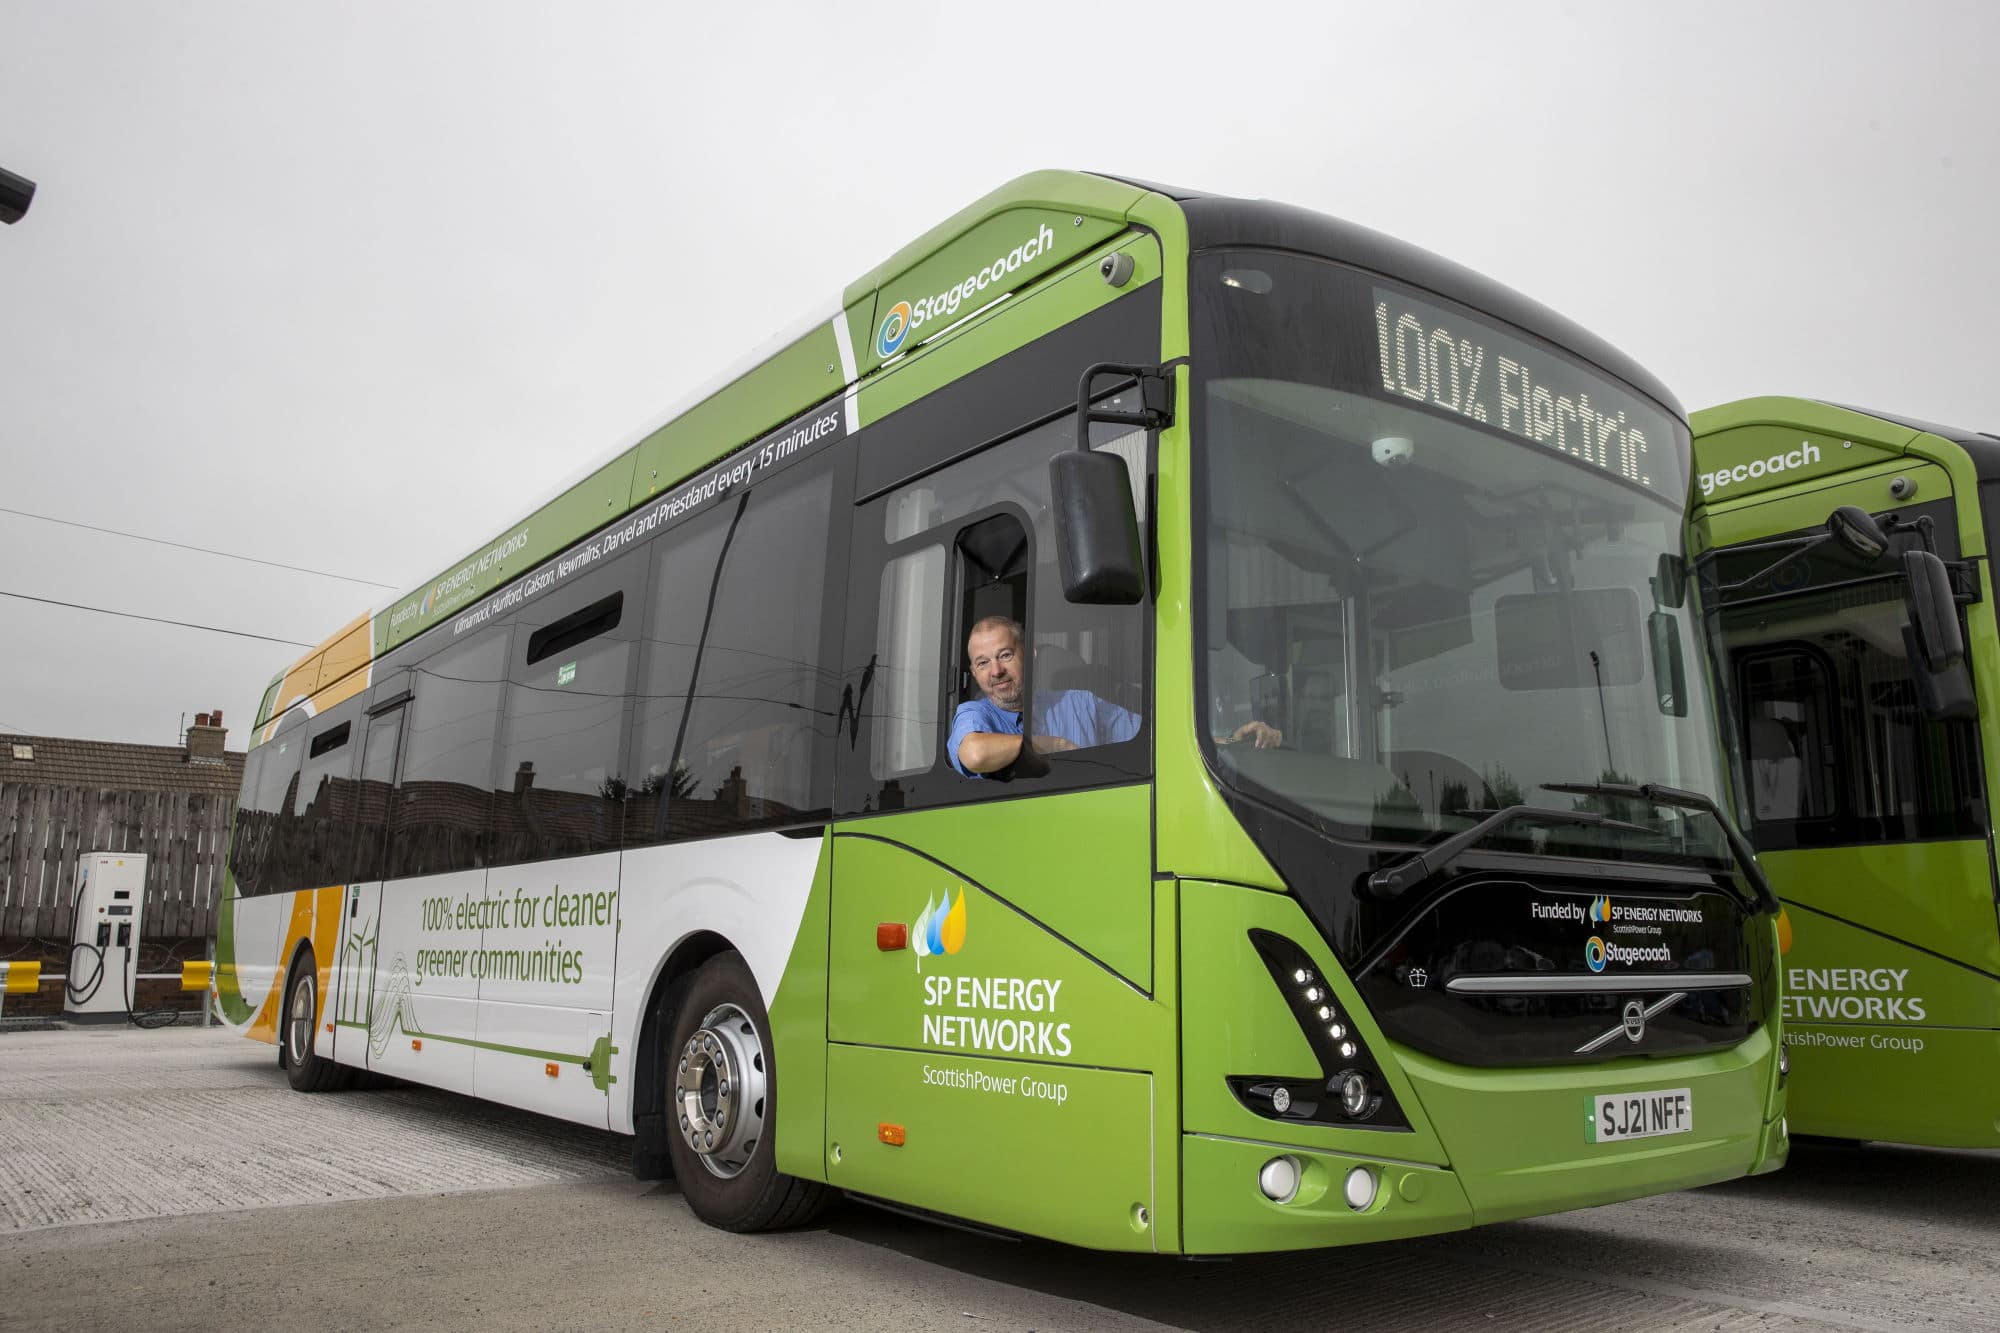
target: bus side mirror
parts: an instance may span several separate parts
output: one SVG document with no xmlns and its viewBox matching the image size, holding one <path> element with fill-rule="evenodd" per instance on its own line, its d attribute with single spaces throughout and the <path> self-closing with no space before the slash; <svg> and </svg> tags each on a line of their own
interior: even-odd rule
<svg viewBox="0 0 2000 1333">
<path fill-rule="evenodd" d="M 1124 459 L 1114 453 L 1070 450 L 1053 457 L 1049 466 L 1058 563 L 1065 599 L 1073 604 L 1132 605 L 1142 601 L 1145 587 L 1141 539 Z"/>
<path fill-rule="evenodd" d="M 1904 551 L 1901 556 L 1906 583 L 1905 591 L 1909 620 L 1923 667 L 1934 674 L 1942 673 L 1963 660 L 1965 647 L 1948 572 L 1942 560 L 1928 551 L 1913 548 Z"/>
<path fill-rule="evenodd" d="M 1647 622 L 1648 642 L 1659 710 L 1662 714 L 1678 717 L 1687 717 L 1688 709 L 1685 667 L 1676 618 L 1662 610 L 1649 613 Z"/>
<path fill-rule="evenodd" d="M 1888 537 L 1873 517 L 1860 507 L 1850 505 L 1837 507 L 1829 516 L 1825 525 L 1828 533 L 1839 545 L 1863 561 L 1872 562 L 1880 558 L 1888 549 Z"/>
<path fill-rule="evenodd" d="M 1668 609 L 1678 609 L 1686 603 L 1687 561 L 1683 556 L 1670 552 L 1662 552 L 1658 559 L 1654 589 L 1657 606 Z"/>
</svg>

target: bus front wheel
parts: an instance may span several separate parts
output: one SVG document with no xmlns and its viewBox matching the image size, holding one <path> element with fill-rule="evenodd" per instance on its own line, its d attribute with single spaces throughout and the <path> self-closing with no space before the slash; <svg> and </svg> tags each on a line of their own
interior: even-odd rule
<svg viewBox="0 0 2000 1333">
<path fill-rule="evenodd" d="M 675 1177 L 694 1214 L 720 1229 L 738 1232 L 773 1230 L 805 1224 L 821 1211 L 831 1195 L 826 1186 L 777 1172 L 772 1144 L 777 1090 L 768 1018 L 751 971 L 738 954 L 723 953 L 706 961 L 695 973 L 676 1012 L 664 1090 L 668 1145 Z"/>
</svg>

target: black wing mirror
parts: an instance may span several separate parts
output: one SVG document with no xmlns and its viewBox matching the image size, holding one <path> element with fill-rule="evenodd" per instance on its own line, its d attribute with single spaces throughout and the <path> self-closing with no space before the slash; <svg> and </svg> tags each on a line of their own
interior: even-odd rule
<svg viewBox="0 0 2000 1333">
<path fill-rule="evenodd" d="M 1902 553 L 1909 619 L 1924 666 L 1934 673 L 1945 671 L 1963 659 L 1965 646 L 1948 571 L 1943 561 L 1928 551 L 1912 548 Z"/>
<path fill-rule="evenodd" d="M 1867 562 L 1872 562 L 1881 558 L 1888 551 L 1889 539 L 1883 529 L 1869 513 L 1859 507 L 1849 505 L 1836 508 L 1829 516 L 1825 525 L 1829 536 L 1850 553 Z"/>
<path fill-rule="evenodd" d="M 1090 425 L 1101 421 L 1155 429 L 1171 422 L 1172 379 L 1160 368 L 1101 363 L 1089 367 L 1078 380 L 1077 449 L 1051 458 L 1050 475 L 1058 563 L 1065 599 L 1073 603 L 1129 605 L 1141 602 L 1145 591 L 1143 551 L 1125 460 L 1115 454 L 1089 450 Z M 1123 374 L 1138 380 L 1143 406 L 1137 413 L 1091 406 L 1092 383 L 1109 374 Z"/>
</svg>

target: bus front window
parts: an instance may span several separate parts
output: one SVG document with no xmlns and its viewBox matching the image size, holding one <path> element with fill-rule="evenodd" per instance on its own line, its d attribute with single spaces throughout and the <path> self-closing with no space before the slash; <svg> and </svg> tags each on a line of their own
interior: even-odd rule
<svg viewBox="0 0 2000 1333">
<path fill-rule="evenodd" d="M 1330 264 L 1289 256 L 1239 252 L 1198 263 L 1196 285 L 1210 293 L 1197 331 L 1197 397 L 1204 462 L 1204 588 L 1196 635 L 1203 724 L 1217 771 L 1229 785 L 1347 838 L 1421 844 L 1501 809 L 1519 804 L 1638 817 L 1601 798 L 1545 791 L 1542 783 L 1659 783 L 1717 794 L 1715 722 L 1699 662 L 1694 608 L 1661 582 L 1680 556 L 1687 437 L 1676 421 L 1647 400 L 1524 336 Z M 1276 749 L 1225 742 L 1252 719 L 1283 734 Z"/>
</svg>

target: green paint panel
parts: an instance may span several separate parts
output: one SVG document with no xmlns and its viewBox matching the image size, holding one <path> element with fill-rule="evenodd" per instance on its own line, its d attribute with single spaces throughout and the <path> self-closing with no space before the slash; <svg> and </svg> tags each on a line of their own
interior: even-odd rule
<svg viewBox="0 0 2000 1333">
<path fill-rule="evenodd" d="M 837 1045 L 828 1054 L 828 1181 L 835 1186 L 1076 1245 L 1109 1250 L 1152 1251 L 1155 1246 L 1151 1119 L 1153 1080 L 1146 1074 Z M 882 1141 L 882 1126 L 900 1126 L 905 1142 L 896 1147 Z"/>
<path fill-rule="evenodd" d="M 1041 797 L 997 801 L 878 817 L 842 825 L 841 831 L 894 841 L 918 849 L 951 870 L 881 867 L 881 881 L 855 877 L 843 858 L 839 911 L 861 900 L 844 896 L 850 886 L 866 890 L 868 910 L 886 913 L 871 920 L 911 923 L 925 906 L 925 892 L 959 882 L 951 872 L 967 877 L 1032 917 L 1070 949 L 1086 953 L 1142 991 L 1151 988 L 1151 789 L 1143 785 Z M 843 856 L 862 857 L 865 839 L 842 840 Z M 877 900 L 878 887 L 892 895 Z"/>
<path fill-rule="evenodd" d="M 827 951 L 831 893 L 831 835 L 823 838 L 819 860 L 794 945 L 768 1013 L 773 1042 L 773 1062 L 782 1082 L 773 1134 L 775 1161 L 780 1172 L 815 1180 L 825 1179 L 824 1145 L 826 1069 Z"/>
<path fill-rule="evenodd" d="M 899 845 L 841 834 L 835 840 L 836 884 L 831 912 L 829 1038 L 836 1041 L 1152 1070 L 1173 1045 L 1171 1012 L 1087 957 L 1062 938 L 939 863 Z M 1048 886 L 1082 899 L 1116 890 L 1133 905 L 1124 928 L 1151 945 L 1150 881 L 1134 874 L 1130 890 L 1060 865 L 1052 848 L 1064 841 L 1043 827 L 1038 837 L 1022 837 L 990 824 L 979 841 L 990 843 L 986 867 L 1000 890 L 1052 873 Z M 927 909 L 948 916 L 940 932 L 946 952 L 926 957 L 917 952 Z M 878 946 L 878 926 L 905 926 L 909 946 L 886 951 Z M 997 815 L 1005 806 L 987 806 L 956 814 Z M 1025 865 L 1003 865 L 1008 850 L 1024 853 Z M 925 817 L 870 821 L 869 830 Z M 1086 840 L 1076 839 L 1077 856 L 1088 857 Z"/>
<path fill-rule="evenodd" d="M 1855 853 L 1870 853 L 1874 870 L 1894 877 L 1868 886 L 1878 890 L 1875 918 L 1898 909 L 1963 910 L 1971 922 L 1953 956 L 1965 958 L 1968 946 L 1989 953 L 1993 947 L 1992 902 L 1970 903 L 1972 885 L 1950 852 L 1977 852 L 1983 889 L 1983 844 L 1943 843 L 1768 854 L 1760 858 L 1786 902 L 1791 941 L 1784 957 L 1786 1031 L 1791 1051 L 1790 1111 L 1794 1133 L 1961 1147 L 2000 1146 L 2000 981 L 1804 905 L 1834 888 L 1822 878 L 1824 867 L 1839 864 L 1843 881 L 1854 877 Z M 1933 872 L 1924 878 L 1905 878 L 1914 863 Z M 1950 889 L 1953 902 L 1937 902 Z"/>
<path fill-rule="evenodd" d="M 1709 1184 L 1758 1171 L 1777 1140 L 1765 1132 L 1775 1070 L 1776 1024 L 1770 1022 L 1732 1049 L 1695 1056 L 1650 1059 L 1635 1057 L 1585 1066 L 1520 1069 L 1477 1069 L 1452 1065 L 1402 1047 L 1388 1053 L 1403 1066 L 1440 1135 L 1479 1224 L 1556 1212 Z M 1686 1134 L 1608 1143 L 1589 1142 L 1593 1095 L 1690 1088 L 1693 1129 Z"/>
<path fill-rule="evenodd" d="M 1183 1127 L 1190 1131 L 1246 1139 L 1282 1142 L 1331 1152 L 1383 1156 L 1411 1162 L 1447 1163 L 1447 1156 L 1410 1082 L 1397 1067 L 1389 1044 L 1295 899 L 1239 886 L 1187 881 L 1181 884 L 1183 1021 Z M 1224 1081 L 1230 1076 L 1317 1077 L 1321 1070 L 1282 995 L 1248 937 L 1253 928 L 1279 934 L 1307 952 L 1332 990 L 1335 1004 L 1377 1059 L 1413 1127 L 1409 1130 L 1365 1129 L 1270 1120 L 1243 1107 Z M 1190 1219 L 1201 1209 L 1190 1196 Z"/>
<path fill-rule="evenodd" d="M 373 624 L 374 652 L 378 655 L 464 610 L 483 596 L 573 544 L 580 537 L 610 521 L 626 509 L 636 451 L 628 451 L 516 525 L 377 616 Z"/>
<path fill-rule="evenodd" d="M 1181 1141 L 1188 1217 L 1185 1248 L 1188 1254 L 1232 1254 L 1307 1249 L 1412 1237 L 1471 1226 L 1472 1209 L 1457 1179 L 1447 1170 L 1257 1142 L 1191 1135 Z M 1264 1197 L 1256 1182 L 1264 1164 L 1280 1154 L 1292 1156 L 1302 1167 L 1299 1192 L 1282 1205 Z M 1358 1166 L 1374 1171 L 1378 1184 L 1375 1202 L 1365 1211 L 1355 1211 L 1346 1203 L 1343 1188 L 1347 1174 Z"/>
<path fill-rule="evenodd" d="M 1949 474 L 1943 467 L 1913 459 L 1872 460 L 1849 471 L 1802 481 L 1737 502 L 1716 504 L 1699 511 L 1693 525 L 1695 551 L 1823 528 L 1834 508 L 1854 504 L 1876 515 L 1903 505 L 1890 492 L 1890 481 L 1902 476 L 1916 485 L 1917 502 L 1948 498 L 1954 493 Z"/>
<path fill-rule="evenodd" d="M 1878 933 L 2000 975 L 2000 945 L 1986 843 L 1967 840 L 1876 844 L 1820 849 L 1765 852 L 1757 858 L 1782 899 L 1840 917 Z M 1801 918 L 1794 915 L 1794 952 L 1786 963 L 1797 966 Z M 1990 1009 L 1982 1022 L 1996 1021 Z M 2000 1003 L 2000 985 L 1996 985 L 1996 1003 Z M 1887 937 L 1880 947 L 1892 947 Z"/>
<path fill-rule="evenodd" d="M 1774 425 L 1749 425 L 1722 431 L 1702 437 L 1695 454 L 1696 489 L 1700 503 L 1715 505 L 1759 495 L 1775 489 L 1839 475 L 1868 465 L 1901 461 L 1903 441 L 1892 447 L 1832 434 Z"/>
<path fill-rule="evenodd" d="M 626 507 L 638 505 L 843 390 L 845 383 L 836 337 L 830 322 L 820 325 L 642 440 L 639 446 Z"/>
<path fill-rule="evenodd" d="M 855 349 L 861 366 L 871 370 L 898 355 L 904 355 L 977 311 L 1080 258 L 1094 246 L 1125 229 L 1123 217 L 1103 218 L 1065 210 L 1030 207 L 1008 209 L 977 222 L 958 240 L 884 285 L 877 296 L 868 341 Z"/>
<path fill-rule="evenodd" d="M 862 422 L 872 423 L 988 363 L 1092 311 L 1138 291 L 1161 276 L 1160 250 L 1151 237 L 1131 236 L 1118 243 L 1088 253 L 1048 283 L 1021 298 L 990 309 L 903 358 L 863 384 L 859 397 Z M 1097 266 L 1104 256 L 1115 251 L 1131 254 L 1135 262 L 1133 278 L 1122 288 L 1109 287 L 1098 274 Z"/>
<path fill-rule="evenodd" d="M 226 1021 L 237 1026 L 245 1025 L 254 1018 L 255 1011 L 241 995 L 238 974 L 239 963 L 234 936 L 238 895 L 232 873 L 228 869 L 225 855 L 225 879 L 217 916 L 216 963 L 215 976 L 218 1004 Z"/>
<path fill-rule="evenodd" d="M 1045 170 L 1025 174 L 996 189 L 925 232 L 846 288 L 844 299 L 849 306 L 868 300 L 880 289 L 922 285 L 916 276 L 950 260 L 954 264 L 985 251 L 968 243 L 991 218 L 1020 210 L 1058 214 L 1064 222 L 1080 214 L 1086 219 L 1122 223 L 1131 207 L 1150 195 L 1140 187 L 1085 173 Z"/>
</svg>

